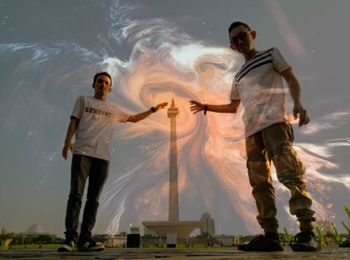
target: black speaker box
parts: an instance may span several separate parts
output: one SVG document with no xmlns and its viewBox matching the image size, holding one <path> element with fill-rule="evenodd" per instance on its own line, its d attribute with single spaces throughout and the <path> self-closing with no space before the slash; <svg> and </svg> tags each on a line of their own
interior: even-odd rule
<svg viewBox="0 0 350 260">
<path fill-rule="evenodd" d="M 140 234 L 128 234 L 127 237 L 127 248 L 139 248 L 140 246 Z"/>
</svg>

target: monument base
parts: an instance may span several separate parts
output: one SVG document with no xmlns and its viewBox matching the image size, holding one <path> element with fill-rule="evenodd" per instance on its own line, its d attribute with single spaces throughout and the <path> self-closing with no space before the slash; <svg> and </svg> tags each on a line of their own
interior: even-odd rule
<svg viewBox="0 0 350 260">
<path fill-rule="evenodd" d="M 201 224 L 199 221 L 145 221 L 141 223 L 146 227 L 152 230 L 160 237 L 168 237 L 168 234 L 176 234 L 177 239 L 188 239 L 190 235 L 195 229 L 200 228 Z"/>
</svg>

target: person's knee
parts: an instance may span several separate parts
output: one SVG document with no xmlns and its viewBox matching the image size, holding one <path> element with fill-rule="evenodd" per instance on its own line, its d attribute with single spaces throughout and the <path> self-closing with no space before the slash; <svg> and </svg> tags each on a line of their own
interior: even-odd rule
<svg viewBox="0 0 350 260">
<path fill-rule="evenodd" d="M 253 187 L 266 183 L 268 181 L 269 171 L 269 163 L 265 160 L 248 160 L 247 163 L 248 174 L 249 178 L 250 184 Z"/>
<path fill-rule="evenodd" d="M 277 174 L 279 178 L 283 179 L 284 174 L 285 175 L 289 175 L 292 177 L 296 175 L 302 175 L 304 172 L 304 168 L 301 162 L 298 160 L 296 152 L 290 144 L 282 144 L 274 149 L 273 154 L 273 161 L 276 168 Z"/>
<path fill-rule="evenodd" d="M 97 209 L 99 205 L 98 201 L 96 199 L 92 198 L 87 198 L 86 205 L 89 205 L 87 206 L 91 208 L 95 208 Z"/>
<path fill-rule="evenodd" d="M 83 195 L 79 193 L 77 193 L 71 192 L 69 195 L 69 200 L 71 201 L 80 202 L 82 201 L 82 197 Z"/>
</svg>

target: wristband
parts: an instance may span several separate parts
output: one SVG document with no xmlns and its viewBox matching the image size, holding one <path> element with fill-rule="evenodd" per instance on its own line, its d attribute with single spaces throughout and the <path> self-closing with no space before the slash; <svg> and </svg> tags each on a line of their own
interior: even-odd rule
<svg viewBox="0 0 350 260">
<path fill-rule="evenodd" d="M 156 112 L 156 109 L 153 107 L 151 107 L 151 112 L 154 113 Z"/>
<path fill-rule="evenodd" d="M 208 105 L 204 105 L 203 110 L 204 110 L 204 114 L 205 116 L 208 110 Z"/>
</svg>

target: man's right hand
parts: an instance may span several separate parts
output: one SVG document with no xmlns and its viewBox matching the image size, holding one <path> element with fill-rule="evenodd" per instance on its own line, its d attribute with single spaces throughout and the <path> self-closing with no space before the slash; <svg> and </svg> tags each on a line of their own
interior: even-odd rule
<svg viewBox="0 0 350 260">
<path fill-rule="evenodd" d="M 68 156 L 68 152 L 70 149 L 72 153 L 73 147 L 71 143 L 70 143 L 66 145 L 65 144 L 62 150 L 62 156 L 66 161 Z"/>
<path fill-rule="evenodd" d="M 169 104 L 166 102 L 165 102 L 158 104 L 155 108 L 155 112 L 158 111 L 158 110 L 163 108 Z"/>
</svg>

